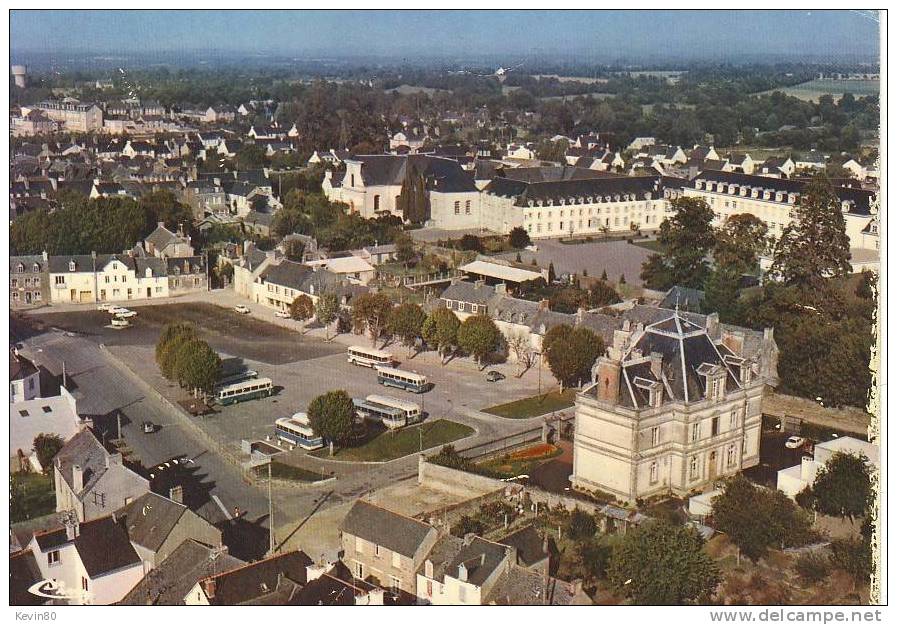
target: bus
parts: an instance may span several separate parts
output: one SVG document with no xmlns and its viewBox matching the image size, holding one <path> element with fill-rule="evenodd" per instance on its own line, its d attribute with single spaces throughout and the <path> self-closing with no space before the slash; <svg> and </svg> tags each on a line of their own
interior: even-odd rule
<svg viewBox="0 0 897 625">
<path fill-rule="evenodd" d="M 430 389 L 427 377 L 412 371 L 406 371 L 391 367 L 376 366 L 377 376 L 377 382 L 383 385 L 395 387 L 407 391 L 417 393 L 422 393 Z"/>
<path fill-rule="evenodd" d="M 389 429 L 396 429 L 422 420 L 423 414 L 419 405 L 415 403 L 380 395 L 369 395 L 363 400 L 353 399 L 357 415 L 362 418 L 373 421 L 380 422 Z"/>
<path fill-rule="evenodd" d="M 323 438 L 315 435 L 310 425 L 308 417 L 306 413 L 299 412 L 289 417 L 278 418 L 275 423 L 275 435 L 280 439 L 291 444 L 297 445 L 306 450 L 313 450 L 321 448 L 324 446 Z"/>
<path fill-rule="evenodd" d="M 221 379 L 216 385 L 218 388 L 257 378 L 258 378 L 258 372 L 253 370 L 247 370 L 242 372 L 229 375 Z"/>
<path fill-rule="evenodd" d="M 348 362 L 354 364 L 373 368 L 379 365 L 391 366 L 397 362 L 390 353 L 375 349 L 358 346 L 350 346 L 347 351 Z"/>
<path fill-rule="evenodd" d="M 271 396 L 273 393 L 273 382 L 268 378 L 257 378 L 223 386 L 217 388 L 215 397 L 218 403 L 222 405 L 226 405 L 258 398 Z"/>
</svg>

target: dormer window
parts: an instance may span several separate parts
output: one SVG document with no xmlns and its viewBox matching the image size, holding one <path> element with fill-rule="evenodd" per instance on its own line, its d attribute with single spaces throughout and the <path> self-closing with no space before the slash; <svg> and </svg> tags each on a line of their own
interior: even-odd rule
<svg viewBox="0 0 897 625">
<path fill-rule="evenodd" d="M 150 267 L 147 267 L 145 271 L 145 277 L 150 278 L 152 277 L 152 271 Z"/>
<path fill-rule="evenodd" d="M 24 265 L 21 263 L 19 263 L 17 267 L 17 272 L 20 273 L 24 273 Z"/>
<path fill-rule="evenodd" d="M 71 260 L 69 263 L 69 270 L 70 272 L 74 272 L 76 269 L 76 264 L 74 260 Z"/>
</svg>

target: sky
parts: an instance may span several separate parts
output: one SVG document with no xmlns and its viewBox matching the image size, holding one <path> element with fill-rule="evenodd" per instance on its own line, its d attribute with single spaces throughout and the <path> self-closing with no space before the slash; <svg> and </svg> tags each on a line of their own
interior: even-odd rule
<svg viewBox="0 0 897 625">
<path fill-rule="evenodd" d="M 12 11 L 10 19 L 11 49 L 14 53 L 68 51 L 96 52 L 221 51 L 237 53 L 314 53 L 331 56 L 398 56 L 414 54 L 457 57 L 474 54 L 519 56 L 545 54 L 583 55 L 583 61 L 610 56 L 635 59 L 647 56 L 712 60 L 742 55 L 830 57 L 834 63 L 848 55 L 877 55 L 879 46 L 878 23 L 856 11 L 479 11 L 109 11 Z"/>
</svg>

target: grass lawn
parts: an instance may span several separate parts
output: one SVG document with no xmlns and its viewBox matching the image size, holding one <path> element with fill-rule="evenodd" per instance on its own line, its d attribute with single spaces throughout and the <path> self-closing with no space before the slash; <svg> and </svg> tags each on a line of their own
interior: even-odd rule
<svg viewBox="0 0 897 625">
<path fill-rule="evenodd" d="M 274 479 L 301 482 L 313 482 L 326 478 L 319 473 L 279 462 L 275 461 L 271 463 L 272 477 Z M 256 470 L 259 477 L 263 479 L 267 479 L 267 468 L 263 466 Z"/>
<path fill-rule="evenodd" d="M 53 481 L 51 476 L 34 473 L 17 473 L 10 476 L 11 493 L 10 508 L 10 521 L 14 523 L 50 514 L 55 511 L 56 502 L 53 487 Z"/>
<path fill-rule="evenodd" d="M 661 253 L 664 251 L 663 245 L 656 239 L 650 240 L 635 240 L 633 244 L 650 250 L 654 252 Z"/>
<path fill-rule="evenodd" d="M 486 413 L 507 418 L 520 419 L 529 418 L 572 407 L 574 403 L 577 389 L 567 389 L 562 392 L 555 391 L 489 407 L 482 411 Z"/>
<path fill-rule="evenodd" d="M 539 443 L 534 445 L 478 463 L 479 467 L 486 469 L 502 477 L 512 477 L 524 474 L 529 474 L 532 469 L 562 453 L 561 449 L 553 445 L 545 443 Z"/>
<path fill-rule="evenodd" d="M 360 445 L 337 450 L 332 459 L 344 461 L 388 461 L 418 452 L 421 448 L 421 433 L 422 435 L 422 448 L 426 449 L 446 444 L 466 437 L 474 433 L 473 429 L 465 425 L 445 419 L 439 419 L 432 422 L 426 422 L 419 425 L 406 427 L 399 430 L 389 431 L 377 428 L 374 435 L 369 437 Z M 312 452 L 312 455 L 319 457 L 329 457 L 329 451 L 327 447 Z"/>
</svg>

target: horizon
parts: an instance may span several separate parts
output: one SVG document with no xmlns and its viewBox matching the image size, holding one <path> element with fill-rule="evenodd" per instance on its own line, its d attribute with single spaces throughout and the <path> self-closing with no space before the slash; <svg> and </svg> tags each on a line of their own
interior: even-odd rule
<svg viewBox="0 0 897 625">
<path fill-rule="evenodd" d="M 158 57 L 181 62 L 223 59 L 300 55 L 315 55 L 343 60 L 362 57 L 370 61 L 401 60 L 412 63 L 418 59 L 466 61 L 487 57 L 501 58 L 506 65 L 551 59 L 574 59 L 580 63 L 605 64 L 624 61 L 711 62 L 766 59 L 781 62 L 812 59 L 833 63 L 862 60 L 878 60 L 880 53 L 879 26 L 874 15 L 857 11 L 717 11 L 695 10 L 669 11 L 640 10 L 626 11 L 319 11 L 214 11 L 210 10 L 96 11 L 12 10 L 10 17 L 10 51 L 12 56 L 113 55 L 122 58 Z M 526 42 L 521 44 L 521 33 L 526 33 Z M 235 21 L 242 29 L 234 31 Z"/>
</svg>

